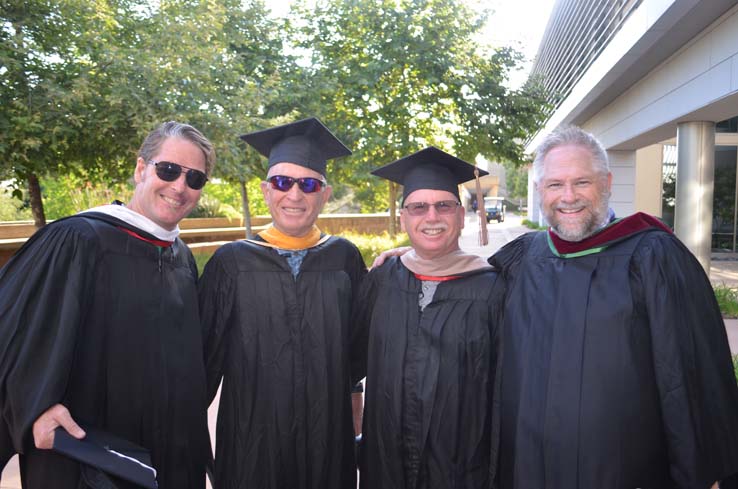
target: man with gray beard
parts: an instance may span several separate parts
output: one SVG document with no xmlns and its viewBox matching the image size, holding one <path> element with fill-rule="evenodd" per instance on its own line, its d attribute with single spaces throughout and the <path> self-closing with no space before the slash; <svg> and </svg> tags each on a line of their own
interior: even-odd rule
<svg viewBox="0 0 738 489">
<path fill-rule="evenodd" d="M 503 489 L 544 488 L 548 489 L 708 488 L 716 481 L 734 480 L 738 469 L 738 396 L 725 329 L 710 282 L 694 255 L 657 218 L 641 213 L 618 220 L 608 206 L 612 179 L 605 151 L 593 136 L 575 127 L 564 127 L 549 135 L 537 150 L 533 170 L 542 211 L 551 228 L 523 235 L 490 258 L 490 263 L 501 270 L 508 287 L 502 337 L 501 440 L 498 486 Z"/>
</svg>

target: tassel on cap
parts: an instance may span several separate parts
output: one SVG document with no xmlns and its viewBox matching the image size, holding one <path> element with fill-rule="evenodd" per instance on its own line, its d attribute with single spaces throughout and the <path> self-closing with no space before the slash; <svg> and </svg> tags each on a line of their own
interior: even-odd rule
<svg viewBox="0 0 738 489">
<path fill-rule="evenodd" d="M 479 230 L 479 243 L 481 246 L 485 246 L 489 243 L 488 237 L 487 224 L 483 198 L 481 186 L 479 169 L 475 167 L 474 169 L 476 189 L 477 209 L 477 213 L 479 220 L 480 227 Z"/>
</svg>

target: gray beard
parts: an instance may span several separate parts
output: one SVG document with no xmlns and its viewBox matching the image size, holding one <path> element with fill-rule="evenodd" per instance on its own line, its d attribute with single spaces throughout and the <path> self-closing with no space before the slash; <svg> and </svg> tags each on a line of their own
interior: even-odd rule
<svg viewBox="0 0 738 489">
<path fill-rule="evenodd" d="M 562 229 L 557 225 L 551 227 L 552 231 L 563 240 L 571 242 L 576 242 L 581 241 L 591 236 L 606 226 L 609 221 L 609 199 L 603 199 L 600 208 L 596 209 L 594 214 L 582 224 L 585 224 L 577 229 Z M 548 220 L 550 220 L 542 208 L 541 211 Z"/>
</svg>

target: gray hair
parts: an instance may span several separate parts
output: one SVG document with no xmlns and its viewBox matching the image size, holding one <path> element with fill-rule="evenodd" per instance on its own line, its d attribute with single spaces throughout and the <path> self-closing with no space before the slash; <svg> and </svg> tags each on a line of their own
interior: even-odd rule
<svg viewBox="0 0 738 489">
<path fill-rule="evenodd" d="M 194 144 L 202 151 L 205 158 L 205 173 L 210 177 L 215 163 L 215 151 L 211 142 L 198 130 L 190 125 L 173 121 L 168 121 L 160 125 L 148 134 L 141 146 L 138 152 L 137 156 L 148 162 L 160 151 L 161 147 L 166 140 L 173 137 L 184 139 Z"/>
<path fill-rule="evenodd" d="M 589 151 L 592 156 L 592 161 L 593 169 L 598 173 L 604 176 L 609 173 L 609 164 L 607 154 L 601 143 L 591 134 L 576 126 L 561 126 L 545 137 L 535 151 L 535 158 L 533 164 L 533 181 L 537 185 L 543 177 L 544 171 L 544 159 L 550 151 L 560 146 L 573 145 L 581 147 Z"/>
</svg>

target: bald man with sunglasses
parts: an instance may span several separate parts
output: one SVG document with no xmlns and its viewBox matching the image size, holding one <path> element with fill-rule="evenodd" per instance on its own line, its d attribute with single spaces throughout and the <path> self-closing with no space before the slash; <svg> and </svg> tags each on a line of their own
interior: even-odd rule
<svg viewBox="0 0 738 489">
<path fill-rule="evenodd" d="M 352 330 L 350 320 L 354 297 L 366 270 L 358 249 L 347 240 L 322 233 L 315 223 L 332 190 L 325 177 L 327 160 L 351 153 L 318 119 L 311 118 L 242 136 L 245 141 L 270 160 L 262 190 L 274 222 L 253 239 L 223 245 L 206 265 L 199 287 L 201 312 L 205 335 L 208 393 L 213 398 L 222 379 L 216 438 L 215 479 L 219 489 L 256 488 L 342 489 L 356 486 L 349 360 L 352 355 Z"/>
<path fill-rule="evenodd" d="M 127 487 L 105 472 L 59 453 L 62 440 L 85 439 L 87 434 L 101 431 L 139 446 L 135 453 L 150 452 L 147 461 L 160 489 L 205 488 L 205 468 L 209 453 L 205 376 L 196 289 L 197 270 L 191 251 L 178 237 L 178 223 L 195 207 L 216 159 L 212 144 L 193 126 L 168 121 L 151 132 L 140 147 L 134 173 L 135 191 L 127 206 L 117 201 L 54 222 L 37 231 L 0 272 L 0 467 L 12 453 L 19 453 L 22 484 L 25 489 L 97 487 Z M 84 457 L 85 448 L 71 441 L 75 456 Z"/>
</svg>

